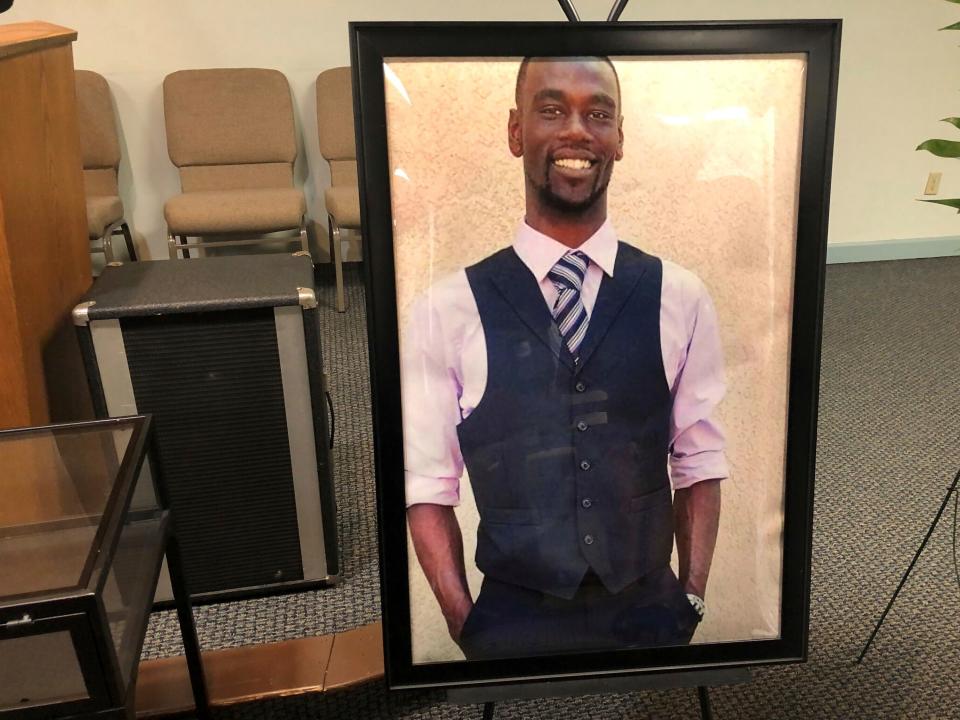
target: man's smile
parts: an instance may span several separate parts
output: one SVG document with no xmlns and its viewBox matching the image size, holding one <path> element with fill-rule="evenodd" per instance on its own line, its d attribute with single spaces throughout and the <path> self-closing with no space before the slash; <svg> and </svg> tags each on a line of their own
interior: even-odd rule
<svg viewBox="0 0 960 720">
<path fill-rule="evenodd" d="M 591 154 L 580 152 L 561 151 L 551 156 L 549 166 L 559 178 L 564 178 L 570 181 L 577 181 L 584 180 L 594 175 L 596 170 L 599 166 L 599 161 Z"/>
<path fill-rule="evenodd" d="M 552 162 L 555 166 L 567 169 L 582 170 L 590 169 L 595 162 L 587 159 L 565 158 L 557 158 Z"/>
</svg>

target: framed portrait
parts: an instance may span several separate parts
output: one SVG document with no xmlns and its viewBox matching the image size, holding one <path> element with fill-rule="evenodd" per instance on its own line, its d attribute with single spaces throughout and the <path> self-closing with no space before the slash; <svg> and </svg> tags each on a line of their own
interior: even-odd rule
<svg viewBox="0 0 960 720">
<path fill-rule="evenodd" d="M 446 687 L 804 661 L 806 653 L 820 340 L 840 25 L 839 20 L 717 23 L 354 23 L 350 28 L 372 383 L 386 672 L 390 688 Z"/>
</svg>

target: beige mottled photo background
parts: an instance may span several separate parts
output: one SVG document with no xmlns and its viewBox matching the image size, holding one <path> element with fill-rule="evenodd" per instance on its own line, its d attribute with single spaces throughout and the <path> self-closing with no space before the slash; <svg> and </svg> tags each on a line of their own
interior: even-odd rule
<svg viewBox="0 0 960 720">
<path fill-rule="evenodd" d="M 621 239 L 694 271 L 706 284 L 718 308 L 729 390 L 717 413 L 727 433 L 731 477 L 724 482 L 720 531 L 707 593 L 708 613 L 693 642 L 717 642 L 770 638 L 779 636 L 787 392 L 799 160 L 805 67 L 803 55 L 763 57 L 627 58 L 614 60 L 621 81 L 625 139 L 623 160 L 615 166 L 609 194 L 609 213 Z M 403 328 L 411 302 L 437 280 L 509 244 L 524 211 L 522 164 L 507 149 L 506 123 L 513 96 L 518 59 L 402 60 L 387 62 L 385 72 L 399 322 Z M 414 663 L 461 659 L 410 546 L 409 572 Z M 474 564 L 477 512 L 466 476 L 457 513 L 463 531 L 469 582 L 475 597 L 482 578 Z"/>
</svg>

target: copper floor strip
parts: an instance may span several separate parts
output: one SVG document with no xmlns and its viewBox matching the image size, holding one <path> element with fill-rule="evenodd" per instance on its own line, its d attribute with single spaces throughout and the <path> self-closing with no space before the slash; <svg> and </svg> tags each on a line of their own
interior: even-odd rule
<svg viewBox="0 0 960 720">
<path fill-rule="evenodd" d="M 376 623 L 337 634 L 204 652 L 203 657 L 211 705 L 216 707 L 273 697 L 279 697 L 344 688 L 384 676 L 381 625 Z M 190 711 L 193 705 L 185 657 L 175 657 L 144 661 L 140 664 L 136 693 L 137 718 L 156 718 Z"/>
<path fill-rule="evenodd" d="M 381 623 L 375 623 L 348 632 L 335 635 L 324 687 L 326 691 L 352 686 L 384 676 L 384 670 L 382 635 Z"/>
</svg>

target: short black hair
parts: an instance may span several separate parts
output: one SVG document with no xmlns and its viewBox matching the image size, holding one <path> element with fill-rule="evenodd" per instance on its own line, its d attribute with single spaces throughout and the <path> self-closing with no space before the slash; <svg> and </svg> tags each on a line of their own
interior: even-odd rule
<svg viewBox="0 0 960 720">
<path fill-rule="evenodd" d="M 519 109 L 520 103 L 520 96 L 521 88 L 526 76 L 527 68 L 530 62 L 535 60 L 539 61 L 543 60 L 552 61 L 570 61 L 589 58 L 599 60 L 607 64 L 613 71 L 616 83 L 617 91 L 617 102 L 619 107 L 621 100 L 621 91 L 619 77 L 616 69 L 612 62 L 608 56 L 557 57 L 543 56 L 525 56 L 522 60 L 518 70 L 515 89 L 515 103 Z"/>
</svg>

